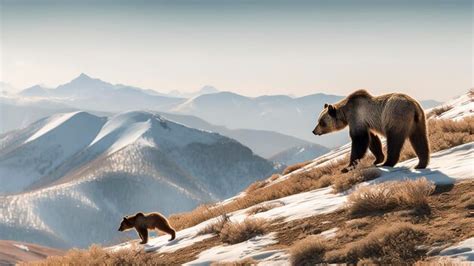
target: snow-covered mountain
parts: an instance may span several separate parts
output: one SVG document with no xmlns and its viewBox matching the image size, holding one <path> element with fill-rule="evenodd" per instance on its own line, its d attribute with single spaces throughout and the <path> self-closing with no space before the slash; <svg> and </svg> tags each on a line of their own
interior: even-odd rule
<svg viewBox="0 0 474 266">
<path fill-rule="evenodd" d="M 19 94 L 22 96 L 60 99 L 66 105 L 80 109 L 102 111 L 110 111 L 114 112 L 121 111 L 139 109 L 166 110 L 184 101 L 184 99 L 164 96 L 156 92 L 149 90 L 145 90 L 135 87 L 118 84 L 116 85 L 94 78 L 82 73 L 78 77 L 67 83 L 51 89 L 46 88 L 37 85 L 24 90 Z"/>
<path fill-rule="evenodd" d="M 274 155 L 297 146 L 314 145 L 312 143 L 298 138 L 272 131 L 265 130 L 245 129 L 230 129 L 224 126 L 219 126 L 211 124 L 204 120 L 194 116 L 168 113 L 161 113 L 159 114 L 171 120 L 181 123 L 190 127 L 216 132 L 220 134 L 234 139 L 252 149 L 252 151 L 261 156 L 268 159 Z M 321 147 L 321 151 L 327 151 L 327 148 L 314 144 L 316 146 Z"/>
<path fill-rule="evenodd" d="M 347 132 L 343 132 L 317 137 L 311 133 L 319 113 L 325 104 L 339 101 L 343 96 L 330 95 L 319 93 L 301 97 L 292 97 L 285 95 L 274 95 L 255 97 L 247 97 L 231 92 L 220 92 L 212 86 L 205 86 L 195 93 L 183 93 L 176 91 L 168 93 L 163 93 L 153 90 L 118 84 L 112 84 L 99 79 L 93 78 L 85 74 L 80 74 L 79 76 L 67 83 L 54 88 L 48 88 L 38 85 L 23 90 L 18 96 L 29 99 L 46 99 L 52 102 L 58 102 L 72 109 L 108 112 L 121 112 L 129 110 L 149 110 L 192 115 L 204 119 L 212 124 L 224 126 L 230 129 L 248 129 L 270 131 L 275 132 L 329 147 L 336 147 L 345 143 L 349 140 Z M 432 100 L 420 101 L 424 108 L 431 108 L 439 103 Z M 273 156 L 276 152 L 265 151 L 265 156 Z M 13 121 L 6 129 L 15 129 Z M 258 150 L 258 154 L 264 154 Z M 39 116 L 32 115 L 37 119 Z M 30 121 L 34 119 L 23 119 Z"/>
<path fill-rule="evenodd" d="M 279 153 L 269 158 L 270 160 L 286 165 L 290 165 L 302 162 L 308 161 L 328 152 L 330 150 L 323 146 L 316 144 L 309 144 L 307 145 L 295 146 Z"/>
<path fill-rule="evenodd" d="M 110 228 L 110 222 L 119 220 L 125 214 L 141 211 L 159 211 L 166 214 L 188 210 L 201 203 L 232 196 L 254 181 L 275 172 L 273 164 L 253 154 L 251 150 L 236 141 L 217 134 L 195 129 L 167 120 L 158 114 L 147 112 L 125 112 L 106 119 L 82 111 L 55 115 L 37 122 L 21 130 L 4 135 L 0 140 L 0 193 L 4 194 L 0 199 L 0 239 L 26 240 L 36 243 L 59 247 L 76 246 L 86 246 L 93 242 L 106 243 L 116 237 L 115 228 Z"/>
</svg>

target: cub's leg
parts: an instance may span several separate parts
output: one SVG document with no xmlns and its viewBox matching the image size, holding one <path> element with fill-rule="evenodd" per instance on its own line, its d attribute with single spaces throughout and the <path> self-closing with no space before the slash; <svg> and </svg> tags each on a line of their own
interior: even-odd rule
<svg viewBox="0 0 474 266">
<path fill-rule="evenodd" d="M 384 166 L 388 166 L 392 167 L 398 162 L 400 155 L 401 150 L 405 141 L 406 135 L 401 132 L 388 131 L 387 134 L 387 159 L 383 165 Z"/>
<path fill-rule="evenodd" d="M 360 129 L 358 130 L 351 130 L 350 135 L 352 140 L 351 153 L 349 166 L 343 169 L 342 171 L 343 173 L 347 172 L 358 163 L 359 160 L 364 157 L 369 145 L 369 134 L 368 130 L 364 129 L 364 130 Z"/>
<path fill-rule="evenodd" d="M 370 141 L 369 148 L 375 157 L 374 165 L 376 165 L 383 162 L 385 158 L 382 148 L 382 144 L 379 137 L 375 134 L 371 132 L 370 133 Z"/>
<path fill-rule="evenodd" d="M 142 240 L 140 243 L 141 244 L 146 244 L 148 241 L 148 232 L 147 228 L 139 227 L 140 228 L 136 228 L 137 232 L 138 232 L 140 237 Z"/>
</svg>

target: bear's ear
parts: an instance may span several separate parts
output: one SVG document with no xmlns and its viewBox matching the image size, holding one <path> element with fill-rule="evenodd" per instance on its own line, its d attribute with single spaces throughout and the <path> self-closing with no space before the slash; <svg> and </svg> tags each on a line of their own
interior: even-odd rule
<svg viewBox="0 0 474 266">
<path fill-rule="evenodd" d="M 328 112 L 330 116 L 336 117 L 336 107 L 335 109 L 332 105 L 328 105 Z"/>
<path fill-rule="evenodd" d="M 326 102 L 324 105 L 324 108 L 327 108 L 328 106 L 328 104 Z"/>
</svg>

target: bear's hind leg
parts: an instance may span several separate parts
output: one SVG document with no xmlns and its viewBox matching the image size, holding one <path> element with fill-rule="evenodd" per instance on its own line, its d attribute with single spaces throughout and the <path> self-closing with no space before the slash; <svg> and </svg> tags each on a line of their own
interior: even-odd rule
<svg viewBox="0 0 474 266">
<path fill-rule="evenodd" d="M 171 239 L 168 240 L 170 241 L 174 240 L 176 236 L 176 231 L 168 224 L 170 223 L 163 223 L 165 224 L 160 224 L 156 227 L 160 230 L 166 233 L 171 235 Z"/>
<path fill-rule="evenodd" d="M 375 134 L 371 132 L 370 135 L 370 141 L 369 148 L 375 157 L 374 165 L 376 165 L 383 162 L 385 158 L 382 148 L 382 144 L 379 137 Z"/>
<path fill-rule="evenodd" d="M 425 127 L 418 126 L 411 134 L 409 138 L 411 144 L 419 160 L 419 161 L 418 165 L 414 168 L 418 169 L 422 169 L 426 168 L 429 162 L 430 156 L 430 149 Z"/>
<path fill-rule="evenodd" d="M 388 166 L 393 167 L 398 162 L 403 145 L 405 141 L 406 135 L 400 132 L 389 131 L 388 133 L 387 131 L 387 159 L 383 165 L 384 166 Z"/>
</svg>

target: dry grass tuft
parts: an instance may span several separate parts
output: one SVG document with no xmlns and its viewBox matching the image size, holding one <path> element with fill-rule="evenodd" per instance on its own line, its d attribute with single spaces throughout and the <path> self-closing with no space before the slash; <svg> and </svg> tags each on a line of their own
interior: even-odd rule
<svg viewBox="0 0 474 266">
<path fill-rule="evenodd" d="M 219 235 L 222 230 L 226 224 L 227 223 L 229 222 L 229 216 L 226 214 L 223 215 L 217 219 L 217 221 L 208 225 L 198 232 L 198 235 L 211 234 Z"/>
<path fill-rule="evenodd" d="M 227 222 L 219 233 L 219 237 L 223 243 L 234 244 L 242 242 L 252 238 L 259 235 L 263 235 L 268 227 L 268 223 L 263 219 L 257 219 L 247 218 L 241 222 Z"/>
<path fill-rule="evenodd" d="M 328 248 L 326 244 L 319 237 L 315 236 L 309 236 L 304 239 L 297 242 L 293 244 L 290 249 L 290 257 L 292 265 L 313 265 L 318 264 L 323 262 L 324 260 L 325 253 Z"/>
<path fill-rule="evenodd" d="M 331 181 L 333 185 L 334 190 L 337 192 L 342 192 L 347 190 L 351 188 L 355 185 L 362 182 L 374 179 L 380 176 L 382 171 L 377 168 L 371 165 L 372 159 L 368 158 L 363 160 L 359 163 L 355 169 L 345 174 L 341 173 L 333 176 Z"/>
<path fill-rule="evenodd" d="M 376 213 L 394 210 L 409 209 L 415 209 L 417 213 L 423 214 L 429 211 L 428 198 L 434 191 L 436 185 L 424 178 L 420 178 L 416 180 L 409 180 L 383 183 L 359 188 L 359 189 L 350 195 L 348 199 L 348 210 L 351 215 L 356 216 L 370 215 Z"/>
<path fill-rule="evenodd" d="M 474 191 L 471 192 L 463 195 L 462 194 L 460 201 L 461 199 L 462 206 L 466 209 L 470 210 L 474 210 Z"/>
<path fill-rule="evenodd" d="M 424 255 L 424 252 L 417 249 L 417 246 L 421 245 L 426 238 L 427 233 L 419 227 L 408 223 L 397 223 L 389 225 L 391 227 L 381 226 L 374 231 L 370 233 L 364 238 L 358 241 L 348 244 L 347 249 L 347 260 L 354 263 L 363 258 L 374 260 L 383 264 L 403 264 L 407 263 L 411 264 L 415 262 Z"/>
<path fill-rule="evenodd" d="M 278 178 L 282 176 L 278 174 L 273 174 L 269 179 L 271 180 L 269 181 L 274 181 L 278 179 Z"/>
<path fill-rule="evenodd" d="M 266 180 L 258 180 L 260 181 L 256 181 L 251 184 L 246 188 L 245 192 L 248 193 L 255 191 L 264 187 L 270 182 Z"/>
<path fill-rule="evenodd" d="M 152 253 L 147 253 L 140 251 L 138 251 L 134 248 L 128 249 L 124 249 L 114 252 L 108 251 L 97 245 L 93 245 L 87 250 L 71 249 L 63 256 L 49 256 L 46 260 L 30 262 L 26 265 L 90 265 L 94 266 L 105 265 L 156 265 L 160 264 L 160 258 Z"/>
<path fill-rule="evenodd" d="M 305 161 L 307 162 L 303 162 L 291 165 L 287 167 L 283 170 L 282 175 L 286 175 L 291 173 L 304 167 L 313 162 L 311 161 Z"/>
<path fill-rule="evenodd" d="M 434 107 L 431 111 L 426 114 L 426 117 L 429 118 L 436 116 L 438 116 L 452 109 L 454 107 L 452 106 L 445 105 L 435 108 Z"/>
</svg>

